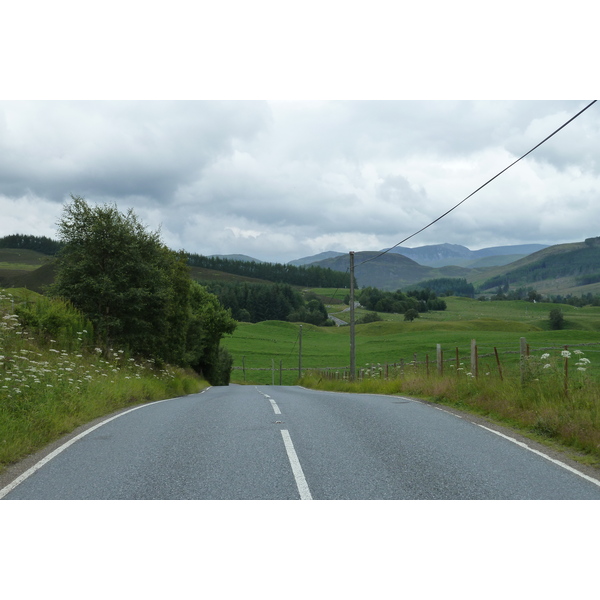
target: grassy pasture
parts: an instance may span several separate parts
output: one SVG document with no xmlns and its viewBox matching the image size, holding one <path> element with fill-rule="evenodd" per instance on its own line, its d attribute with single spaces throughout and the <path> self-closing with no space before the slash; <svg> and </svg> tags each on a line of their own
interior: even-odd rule
<svg viewBox="0 0 600 600">
<path fill-rule="evenodd" d="M 469 360 L 471 340 L 476 339 L 482 363 L 481 369 L 496 370 L 494 348 L 498 351 L 503 366 L 517 365 L 519 360 L 520 337 L 526 337 L 531 353 L 543 354 L 545 348 L 561 348 L 565 345 L 572 347 L 600 342 L 600 307 L 577 308 L 561 304 L 568 329 L 555 331 L 549 329 L 548 313 L 554 305 L 544 303 L 534 304 L 523 302 L 482 302 L 464 298 L 447 298 L 447 311 L 425 313 L 414 322 L 404 322 L 402 315 L 380 315 L 387 320 L 356 326 L 356 363 L 359 368 L 368 364 L 389 364 L 412 361 L 416 353 L 418 361 L 425 361 L 427 354 L 431 362 L 435 361 L 437 344 L 441 344 L 446 360 L 455 359 L 457 346 L 461 360 Z M 271 368 L 275 364 L 275 383 L 279 383 L 279 365 L 292 371 L 283 371 L 282 383 L 293 384 L 298 376 L 299 352 L 299 324 L 270 321 L 256 324 L 240 323 L 232 336 L 227 336 L 222 342 L 234 356 L 233 382 L 244 383 L 243 374 L 237 367 L 246 366 L 246 383 L 270 384 L 273 379 Z M 330 367 L 341 368 L 349 365 L 350 327 L 321 328 L 305 324 L 302 328 L 302 368 L 306 369 Z M 597 357 L 600 364 L 600 345 L 585 347 L 586 356 Z M 337 313 L 342 318 L 349 313 Z"/>
</svg>

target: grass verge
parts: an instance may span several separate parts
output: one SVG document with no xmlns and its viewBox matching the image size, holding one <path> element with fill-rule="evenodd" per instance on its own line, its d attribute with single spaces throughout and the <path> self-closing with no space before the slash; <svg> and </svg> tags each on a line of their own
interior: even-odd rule
<svg viewBox="0 0 600 600">
<path fill-rule="evenodd" d="M 482 416 L 515 429 L 537 441 L 572 450 L 574 459 L 591 466 L 600 467 L 600 388 L 586 369 L 590 362 L 580 353 L 569 357 L 574 371 L 566 381 L 564 374 L 565 357 L 561 354 L 553 357 L 546 354 L 541 358 L 533 357 L 526 367 L 523 379 L 520 374 L 509 373 L 501 380 L 491 374 L 475 378 L 465 371 L 441 377 L 437 373 L 426 375 L 422 369 L 409 367 L 400 372 L 389 373 L 387 379 L 377 365 L 372 365 L 360 380 L 353 382 L 313 370 L 306 373 L 298 383 L 308 388 L 355 393 L 371 393 L 412 396 Z"/>
<path fill-rule="evenodd" d="M 51 339 L 43 340 L 23 327 L 16 316 L 6 306 L 12 307 L 12 302 L 0 304 L 0 472 L 9 465 L 40 449 L 83 424 L 120 409 L 144 403 L 198 392 L 209 385 L 193 372 L 167 366 L 157 367 L 153 361 L 141 360 L 128 356 L 124 351 L 111 349 L 105 351 L 86 347 L 85 332 L 81 332 L 65 346 Z"/>
</svg>

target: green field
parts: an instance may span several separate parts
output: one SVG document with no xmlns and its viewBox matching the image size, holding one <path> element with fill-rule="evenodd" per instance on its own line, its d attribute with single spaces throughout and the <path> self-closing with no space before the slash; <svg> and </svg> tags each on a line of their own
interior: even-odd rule
<svg viewBox="0 0 600 600">
<path fill-rule="evenodd" d="M 503 365 L 517 365 L 519 358 L 520 338 L 525 337 L 532 354 L 543 353 L 545 348 L 561 348 L 566 345 L 572 348 L 583 345 L 587 356 L 595 362 L 595 355 L 600 361 L 600 307 L 577 308 L 560 304 L 566 320 L 566 329 L 558 331 L 549 330 L 549 311 L 558 305 L 543 303 L 534 304 L 516 301 L 482 302 L 465 298 L 447 298 L 447 311 L 424 313 L 414 322 L 403 322 L 403 315 L 379 315 L 387 320 L 356 326 L 356 364 L 358 368 L 371 364 L 389 364 L 412 361 L 416 355 L 418 361 L 435 361 L 437 344 L 441 344 L 445 359 L 455 359 L 457 347 L 461 361 L 469 359 L 471 340 L 476 339 L 482 369 L 496 369 L 494 347 L 498 352 Z M 226 337 L 222 342 L 234 356 L 234 369 L 232 381 L 242 383 L 245 378 L 241 367 L 246 366 L 245 383 L 280 383 L 280 364 L 283 369 L 281 382 L 292 385 L 298 377 L 300 324 L 270 321 L 256 324 L 240 323 L 233 335 Z M 349 365 L 350 347 L 350 327 L 317 327 L 306 324 L 302 326 L 302 369 L 321 368 L 343 369 Z"/>
</svg>

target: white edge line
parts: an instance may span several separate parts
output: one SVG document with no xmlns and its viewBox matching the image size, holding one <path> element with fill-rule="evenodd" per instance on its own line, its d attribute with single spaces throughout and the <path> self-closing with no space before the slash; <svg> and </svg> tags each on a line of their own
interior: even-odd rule
<svg viewBox="0 0 600 600">
<path fill-rule="evenodd" d="M 73 444 L 97 429 L 113 420 L 125 415 L 136 410 L 179 398 L 171 398 L 152 402 L 135 407 L 111 417 L 88 429 L 69 440 L 42 459 L 2 489 L 0 491 L 0 500 L 4 497 L 46 464 Z M 202 393 L 210 388 L 206 388 L 198 393 Z"/>
<path fill-rule="evenodd" d="M 436 406 L 433 406 L 433 409 L 434 408 L 449 415 L 456 417 L 460 419 L 463 419 L 463 417 L 461 416 L 444 409 Z"/>
<path fill-rule="evenodd" d="M 285 446 L 292 469 L 301 500 L 311 500 L 313 499 L 304 475 L 303 471 L 296 453 L 288 430 L 282 429 L 281 432 Z"/>
<path fill-rule="evenodd" d="M 600 487 L 600 481 L 581 472 L 560 461 L 553 458 L 531 447 L 526 444 L 492 429 L 479 424 L 476 424 L 480 427 L 512 442 L 540 456 L 577 475 Z"/>
</svg>

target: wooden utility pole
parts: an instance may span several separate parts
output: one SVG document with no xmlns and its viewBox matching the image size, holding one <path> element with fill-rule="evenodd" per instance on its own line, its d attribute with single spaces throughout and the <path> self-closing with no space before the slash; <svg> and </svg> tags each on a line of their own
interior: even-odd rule
<svg viewBox="0 0 600 600">
<path fill-rule="evenodd" d="M 356 367 L 355 360 L 355 313 L 354 298 L 355 294 L 354 289 L 354 253 L 352 250 L 349 254 L 350 262 L 350 382 L 355 380 Z"/>
</svg>

